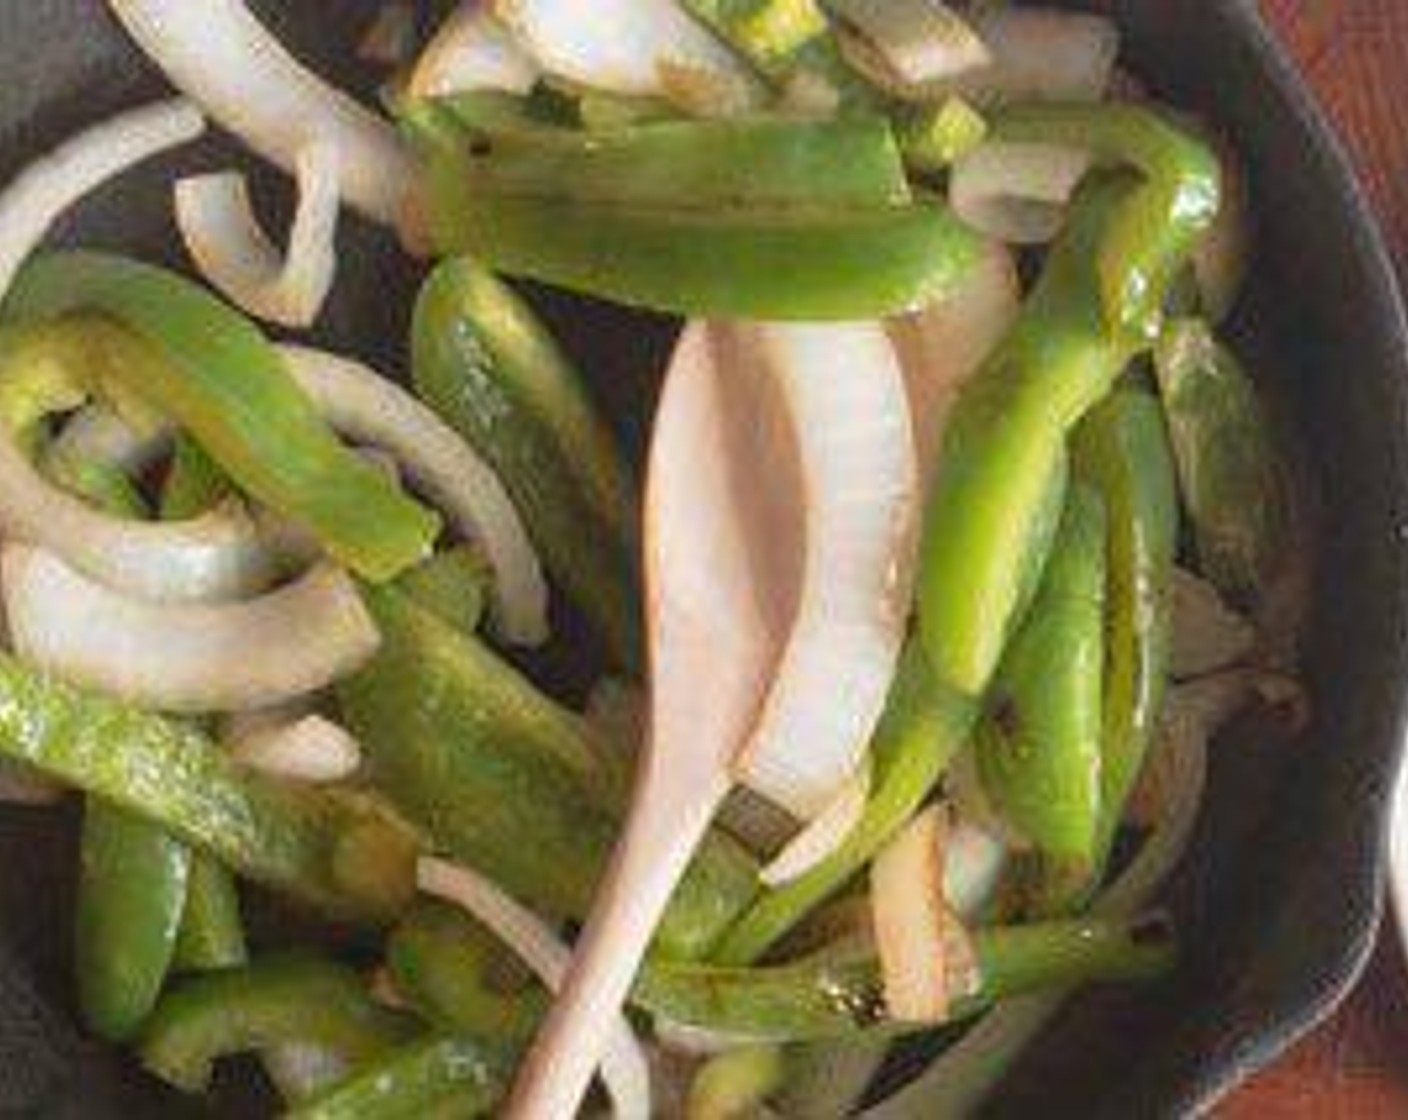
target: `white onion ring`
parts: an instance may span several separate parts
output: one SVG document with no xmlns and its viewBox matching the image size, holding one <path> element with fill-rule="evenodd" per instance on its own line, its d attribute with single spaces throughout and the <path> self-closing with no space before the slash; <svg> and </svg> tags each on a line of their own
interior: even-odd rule
<svg viewBox="0 0 1408 1120">
<path fill-rule="evenodd" d="M 280 349 L 293 376 L 331 424 L 349 438 L 376 445 L 392 453 L 410 477 L 446 513 L 459 532 L 482 545 L 495 575 L 495 616 L 502 634 L 515 644 L 536 645 L 547 637 L 548 590 L 537 557 L 514 505 L 496 475 L 437 415 L 400 387 L 360 363 L 320 351 L 286 345 Z"/>
<path fill-rule="evenodd" d="M 229 754 L 239 763 L 252 769 L 288 780 L 313 784 L 328 784 L 346 780 L 357 771 L 361 762 L 361 749 L 356 739 L 341 726 L 315 713 L 279 726 L 265 728 L 233 739 L 229 745 Z"/>
<path fill-rule="evenodd" d="M 463 0 L 437 31 L 417 61 L 407 87 L 408 95 L 419 98 L 442 96 L 468 90 L 487 89 L 526 95 L 542 75 L 539 67 L 487 5 L 479 0 Z"/>
<path fill-rule="evenodd" d="M 157 461 L 170 445 L 172 429 L 165 424 L 144 430 L 135 428 L 113 409 L 101 402 L 84 406 L 68 418 L 48 451 L 55 458 L 78 462 L 94 463 L 130 474 L 140 473 Z"/>
<path fill-rule="evenodd" d="M 1106 17 L 1090 13 L 1038 8 L 990 8 L 971 17 L 971 24 L 992 55 L 992 64 L 961 77 L 952 91 L 980 99 L 1101 101 L 1110 85 L 1120 47 L 1119 27 Z"/>
<path fill-rule="evenodd" d="M 415 159 L 393 127 L 347 95 L 327 84 L 297 61 L 239 0 L 109 0 L 109 6 L 139 46 L 176 86 L 204 108 L 209 115 L 287 173 L 294 173 L 299 152 L 316 140 L 328 141 L 338 153 L 340 182 L 347 201 L 367 217 L 394 228 L 401 218 L 404 202 L 419 177 Z"/>
<path fill-rule="evenodd" d="M 231 604 L 156 604 L 128 598 L 86 578 L 55 555 L 27 546 L 10 544 L 0 554 L 4 601 L 16 652 L 34 664 L 78 685 L 96 688 L 140 705 L 175 712 L 210 712 L 274 705 L 322 688 L 359 667 L 376 652 L 379 635 L 349 576 L 337 569 L 320 565 L 292 584 L 257 599 Z"/>
<path fill-rule="evenodd" d="M 285 326 L 305 328 L 314 324 L 332 286 L 337 264 L 335 240 L 339 208 L 339 154 L 330 144 L 318 142 L 301 149 L 296 158 L 297 206 L 290 232 L 286 257 L 273 245 L 254 214 L 243 173 L 225 172 L 183 178 L 174 185 L 175 220 L 188 252 L 204 277 L 243 310 L 258 318 Z"/>
<path fill-rule="evenodd" d="M 79 133 L 25 168 L 0 195 L 0 298 L 8 290 L 19 267 L 41 241 L 51 226 L 65 211 L 107 180 L 154 156 L 195 139 L 206 129 L 200 110 L 184 99 L 171 99 L 122 113 Z"/>
<path fill-rule="evenodd" d="M 776 888 L 801 877 L 823 862 L 842 846 L 863 817 L 870 793 L 870 766 L 863 766 L 837 789 L 827 806 L 783 847 L 760 872 L 760 880 L 768 887 Z"/>
<path fill-rule="evenodd" d="M 840 24 L 837 31 L 843 53 L 851 64 L 883 87 L 897 93 L 918 92 L 931 83 L 951 80 L 991 64 L 990 51 L 968 21 L 938 0 L 831 0 L 829 8 Z"/>
<path fill-rule="evenodd" d="M 676 0 L 594 0 L 589 4 L 576 0 L 496 0 L 495 11 L 533 59 L 548 73 L 586 87 L 639 96 L 668 96 L 687 75 L 700 84 L 706 84 L 726 101 L 725 91 L 750 98 L 758 92 L 758 84 L 741 61 L 682 10 Z"/>
<path fill-rule="evenodd" d="M 1033 245 L 1048 242 L 1061 230 L 1068 202 L 1093 163 L 1089 153 L 1079 149 L 1047 144 L 991 141 L 983 144 L 961 157 L 953 167 L 949 188 L 949 201 L 958 217 L 972 228 L 999 241 L 1017 245 Z"/>
<path fill-rule="evenodd" d="M 800 593 L 788 638 L 753 734 L 734 765 L 741 781 L 802 819 L 815 818 L 856 769 L 882 711 L 893 679 L 909 608 L 918 510 L 918 483 L 911 421 L 902 370 L 883 327 L 876 323 L 764 326 L 755 327 L 754 343 L 780 388 L 800 459 L 806 527 Z"/>
<path fill-rule="evenodd" d="M 460 906 L 509 945 L 552 991 L 557 991 L 564 981 L 571 959 L 571 951 L 542 920 L 515 901 L 489 880 L 466 868 L 433 858 L 422 858 L 417 865 L 417 884 L 422 891 Z M 617 1015 L 598 1026 L 609 1036 L 601 1063 L 601 1077 L 613 1099 L 615 1116 L 620 1120 L 647 1120 L 652 1115 L 649 1063 L 625 1016 Z"/>
</svg>

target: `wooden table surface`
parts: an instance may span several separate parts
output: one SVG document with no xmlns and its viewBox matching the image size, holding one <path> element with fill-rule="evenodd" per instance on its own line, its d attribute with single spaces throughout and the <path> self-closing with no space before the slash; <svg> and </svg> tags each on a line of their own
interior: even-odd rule
<svg viewBox="0 0 1408 1120">
<path fill-rule="evenodd" d="M 1293 52 L 1349 146 L 1377 206 L 1399 266 L 1400 277 L 1408 283 L 1408 0 L 1261 0 L 1266 13 Z M 1386 924 L 1372 965 L 1350 1001 L 1331 1022 L 1223 1105 L 1218 1115 L 1233 1120 L 1374 1120 L 1408 1117 L 1408 971 L 1391 918 Z"/>
</svg>

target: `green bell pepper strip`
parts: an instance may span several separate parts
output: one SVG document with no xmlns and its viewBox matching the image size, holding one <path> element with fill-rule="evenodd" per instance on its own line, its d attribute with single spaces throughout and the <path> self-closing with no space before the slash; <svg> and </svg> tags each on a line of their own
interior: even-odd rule
<svg viewBox="0 0 1408 1120">
<path fill-rule="evenodd" d="M 1106 642 L 1107 646 L 1101 750 L 1101 806 L 1097 848 L 1097 866 L 1108 851 L 1157 726 L 1167 682 L 1171 635 L 1171 589 L 1179 523 L 1175 472 L 1161 408 L 1152 394 L 1123 389 L 1101 404 L 1078 429 L 1073 445 L 1075 476 L 1101 493 L 1109 515 Z"/>
<path fill-rule="evenodd" d="M 229 481 L 216 463 L 188 436 L 180 433 L 175 440 L 168 472 L 162 487 L 160 513 L 164 520 L 178 520 L 196 517 L 212 508 L 229 495 L 231 490 Z"/>
<path fill-rule="evenodd" d="M 110 1041 L 124 1041 L 136 1035 L 156 1005 L 171 963 L 186 899 L 190 862 L 190 849 L 148 821 L 91 797 L 85 804 L 77 905 L 76 954 L 79 1003 L 85 1023 L 94 1034 Z"/>
<path fill-rule="evenodd" d="M 662 121 L 595 134 L 571 130 L 520 130 L 471 140 L 468 134 L 451 146 L 437 142 L 430 156 L 430 180 L 446 194 L 457 181 L 467 207 L 477 194 L 548 199 L 625 208 L 725 212 L 870 209 L 904 206 L 913 200 L 895 136 L 883 116 L 861 116 L 824 120 L 765 115 L 738 119 Z"/>
<path fill-rule="evenodd" d="M 50 480 L 94 505 L 134 519 L 144 519 L 148 513 L 145 500 L 135 484 L 120 470 L 106 464 L 81 459 L 69 454 L 60 453 L 52 446 L 43 456 L 42 470 Z"/>
<path fill-rule="evenodd" d="M 477 630 L 486 613 L 493 580 L 492 569 L 484 555 L 470 545 L 460 545 L 440 552 L 399 576 L 394 585 L 420 606 L 434 614 L 446 623 L 471 634 Z"/>
<path fill-rule="evenodd" d="M 925 201 L 906 206 L 806 214 L 795 211 L 716 213 L 664 208 L 643 209 L 487 194 L 467 196 L 459 178 L 437 182 L 432 175 L 429 210 L 432 241 L 441 253 L 466 253 L 493 270 L 544 282 L 628 305 L 691 316 L 820 321 L 884 317 L 943 297 L 977 259 L 978 240 L 943 207 Z"/>
<path fill-rule="evenodd" d="M 743 56 L 764 76 L 774 81 L 785 77 L 795 63 L 802 47 L 829 32 L 829 24 L 825 13 L 816 0 L 683 0 L 684 8 Z"/>
<path fill-rule="evenodd" d="M 1100 167 L 1137 170 L 1142 182 L 1113 216 L 1098 251 L 1101 297 L 1110 331 L 1117 336 L 1131 336 L 1150 346 L 1158 337 L 1166 296 L 1197 244 L 1212 226 L 1221 205 L 1221 165 L 1212 148 L 1148 108 L 1125 103 L 1090 105 L 1038 103 L 1003 107 L 991 116 L 992 137 L 997 141 L 1047 143 L 1090 150 Z"/>
<path fill-rule="evenodd" d="M 201 972 L 221 970 L 246 965 L 248 958 L 237 886 L 231 873 L 217 861 L 197 852 L 192 859 L 186 901 L 172 963 L 173 970 L 181 972 Z"/>
<path fill-rule="evenodd" d="M 527 1043 L 547 1013 L 548 999 L 542 988 L 530 987 L 511 992 L 494 989 L 492 970 L 504 951 L 491 933 L 456 908 L 425 902 L 414 907 L 393 930 L 386 944 L 386 965 L 396 989 L 422 1016 L 444 1030 L 515 1044 Z"/>
<path fill-rule="evenodd" d="M 988 125 L 982 114 L 961 97 L 953 96 L 939 104 L 905 109 L 897 117 L 896 132 L 905 164 L 912 172 L 922 175 L 934 175 L 946 171 L 953 163 L 983 142 L 988 134 Z"/>
<path fill-rule="evenodd" d="M 551 916 L 584 917 L 593 899 L 596 882 L 619 830 L 626 780 L 608 749 L 594 744 L 585 721 L 547 699 L 473 637 L 454 630 L 392 589 L 376 588 L 365 595 L 384 639 L 379 654 L 362 672 L 338 686 L 344 719 L 361 743 L 376 786 L 441 848 L 483 871 L 525 903 Z M 737 845 L 717 834 L 706 841 L 681 886 L 657 934 L 657 950 L 666 955 L 697 956 L 707 951 L 756 893 L 757 867 Z"/>
<path fill-rule="evenodd" d="M 289 1120 L 456 1120 L 490 1115 L 505 1093 L 512 1068 L 501 1052 L 485 1042 L 464 1036 L 435 1035 L 401 1046 L 360 1067 L 352 1076 L 290 1112 Z"/>
<path fill-rule="evenodd" d="M 551 577 L 602 636 L 614 660 L 624 668 L 638 669 L 641 663 L 641 616 L 635 561 L 639 514 L 634 484 L 613 436 L 598 414 L 580 376 L 527 304 L 495 277 L 470 260 L 456 259 L 440 264 L 425 283 L 416 301 L 412 329 L 412 364 L 415 387 L 420 396 L 490 463 L 508 490 Z"/>
<path fill-rule="evenodd" d="M 756 961 L 829 897 L 844 887 L 921 807 L 939 783 L 948 764 L 968 738 L 977 710 L 973 702 L 936 682 L 919 645 L 912 641 L 905 651 L 885 712 L 869 749 L 873 767 L 872 792 L 861 819 L 836 851 L 803 875 L 779 887 L 765 890 L 730 928 L 709 958 L 721 964 L 744 965 Z"/>
<path fill-rule="evenodd" d="M 925 1028 L 890 1021 L 885 1014 L 878 963 L 872 955 L 858 954 L 845 958 L 825 954 L 777 966 L 737 968 L 707 964 L 654 962 L 641 973 L 634 995 L 637 1005 L 676 1024 L 743 1036 L 761 1042 L 813 1041 L 871 1032 L 902 1033 Z M 1171 967 L 1177 952 L 1166 930 L 1143 922 L 1082 919 L 975 931 L 973 938 L 981 978 L 978 992 L 955 1002 L 949 1021 L 967 1019 L 996 1001 L 1047 988 L 1103 982 L 1139 981 L 1162 975 Z"/>
<path fill-rule="evenodd" d="M 1155 366 L 1184 504 L 1191 524 L 1200 571 L 1230 598 L 1243 603 L 1256 597 L 1281 559 L 1287 545 L 1289 520 L 1284 476 L 1267 412 L 1254 384 L 1231 351 L 1217 341 L 1206 322 L 1184 318 L 1169 322 L 1155 352 Z"/>
<path fill-rule="evenodd" d="M 1006 653 L 986 702 L 988 709 L 974 742 L 976 764 L 986 793 L 1005 821 L 1042 851 L 1063 859 L 1090 860 L 1094 854 L 1101 801 L 1100 754 L 1103 679 L 1107 525 L 1103 498 L 1088 487 L 1076 483 L 1069 491 L 1066 510 L 1037 598 Z"/>
<path fill-rule="evenodd" d="M 285 1043 L 309 1044 L 330 1051 L 352 1065 L 383 1055 L 410 1035 L 411 1021 L 376 1004 L 359 975 L 329 962 L 307 957 L 263 959 L 241 969 L 211 973 L 185 981 L 162 1000 L 145 1031 L 140 1048 L 143 1065 L 152 1073 L 184 1092 L 197 1093 L 208 1089 L 214 1060 Z"/>
<path fill-rule="evenodd" d="M 1042 277 L 1011 330 L 959 399 L 947 436 L 924 527 L 918 589 L 921 636 L 938 679 L 975 698 L 986 690 L 1009 638 L 1036 589 L 1062 510 L 1067 459 L 1066 436 L 1085 413 L 1109 391 L 1132 354 L 1129 347 L 1112 339 L 1103 317 L 1096 263 L 1099 247 L 1136 185 L 1124 177 L 1091 181 L 1079 192 L 1067 228 L 1050 253 Z"/>
<path fill-rule="evenodd" d="M 199 730 L 65 684 L 9 655 L 0 655 L 0 753 L 154 822 L 250 878 L 344 919 L 383 920 L 400 910 L 414 893 L 414 863 L 419 846 L 409 829 L 370 796 L 283 784 L 238 766 Z"/>
<path fill-rule="evenodd" d="M 24 320 L 51 319 L 75 312 L 99 313 L 118 320 L 143 340 L 151 358 L 134 369 L 132 363 L 113 363 L 113 373 L 190 433 L 238 485 L 271 508 L 308 526 L 336 558 L 370 579 L 386 580 L 428 553 L 439 528 L 438 519 L 342 444 L 300 391 L 273 348 L 254 325 L 201 288 L 176 275 L 148 265 L 98 253 L 76 252 L 41 255 L 23 268 L 3 306 L 6 315 Z"/>
<path fill-rule="evenodd" d="M 685 1106 L 685 1120 L 731 1120 L 752 1115 L 764 1106 L 769 1098 L 783 1087 L 787 1072 L 785 1059 L 781 1048 L 763 1045 L 737 1048 L 715 1056 L 701 1066 L 692 1081 Z"/>
</svg>

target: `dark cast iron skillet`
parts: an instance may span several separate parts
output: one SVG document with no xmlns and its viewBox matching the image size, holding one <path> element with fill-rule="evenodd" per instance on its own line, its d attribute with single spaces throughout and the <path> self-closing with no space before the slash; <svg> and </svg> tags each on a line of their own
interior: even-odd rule
<svg viewBox="0 0 1408 1120">
<path fill-rule="evenodd" d="M 1384 819 L 1404 726 L 1408 652 L 1408 338 L 1393 276 L 1378 231 L 1335 139 L 1246 0 L 1126 0 L 1112 4 L 1126 31 L 1128 60 L 1164 98 L 1203 112 L 1230 134 L 1249 163 L 1261 227 L 1257 275 L 1237 330 L 1269 391 L 1300 437 L 1320 507 L 1317 585 L 1305 659 L 1316 706 L 1313 726 L 1296 744 L 1266 740 L 1250 725 L 1227 736 L 1216 751 L 1209 802 L 1188 865 L 1169 895 L 1187 946 L 1178 975 L 1150 989 L 1091 993 L 1059 1020 L 993 1104 L 998 1115 L 1149 1117 L 1197 1113 L 1327 1014 L 1360 969 L 1379 923 Z M 70 959 L 74 864 L 73 811 L 6 809 L 0 813 L 0 1115 L 160 1117 L 199 1109 L 160 1090 L 125 1057 L 85 1040 L 74 1022 Z M 73 129 L 164 88 L 95 0 L 0 0 L 0 175 L 6 176 Z M 636 451 L 673 326 L 539 291 L 540 305 L 587 370 Z M 400 366 L 415 272 L 383 235 L 349 220 L 342 235 L 343 271 L 320 337 L 395 370 Z M 170 221 L 169 161 L 125 178 L 82 206 L 58 233 L 58 241 L 121 249 L 182 266 Z M 377 76 L 348 60 L 378 0 L 285 0 L 256 5 L 299 53 L 342 82 L 369 91 Z M 270 1104 L 238 1068 L 222 1076 L 214 1108 L 227 1116 L 261 1115 Z M 254 165 L 234 147 L 215 139 L 180 157 L 182 167 Z M 259 170 L 256 182 L 276 206 L 287 204 L 276 177 Z M 570 650 L 548 670 L 573 676 Z"/>
</svg>

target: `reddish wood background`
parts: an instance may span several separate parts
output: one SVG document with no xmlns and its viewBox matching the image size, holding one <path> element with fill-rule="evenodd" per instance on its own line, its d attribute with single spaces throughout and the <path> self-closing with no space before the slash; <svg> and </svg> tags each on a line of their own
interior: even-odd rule
<svg viewBox="0 0 1408 1120">
<path fill-rule="evenodd" d="M 1401 278 L 1408 279 L 1408 0 L 1262 0 L 1265 11 L 1295 55 L 1345 139 L 1374 198 L 1397 259 Z M 1226 1103 L 1218 1115 L 1231 1120 L 1375 1120 L 1408 1117 L 1408 971 L 1391 919 L 1386 925 L 1373 964 L 1349 1003 L 1332 1021 Z"/>
</svg>

